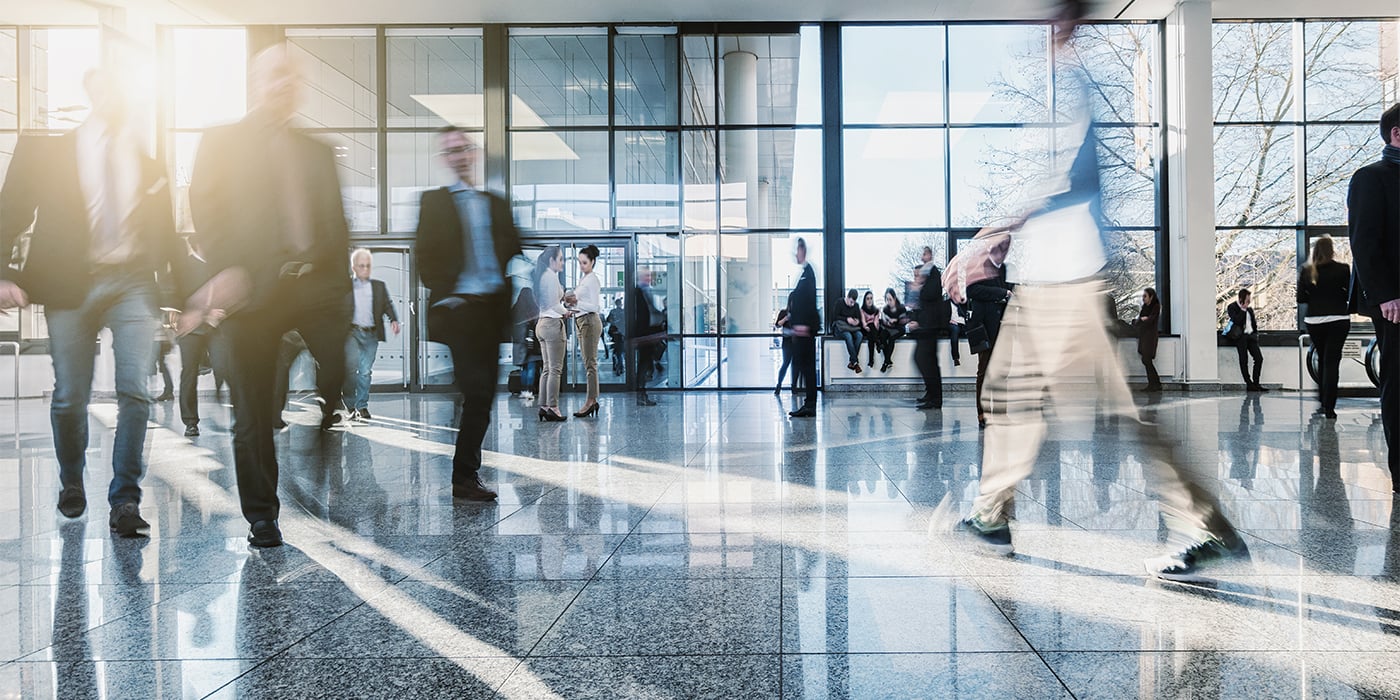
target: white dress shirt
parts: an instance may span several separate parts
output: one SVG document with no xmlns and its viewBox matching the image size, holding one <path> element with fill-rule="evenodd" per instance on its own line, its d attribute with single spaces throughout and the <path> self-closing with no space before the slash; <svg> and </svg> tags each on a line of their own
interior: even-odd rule
<svg viewBox="0 0 1400 700">
<path fill-rule="evenodd" d="M 119 264 L 129 261 L 136 251 L 129 219 L 138 205 L 141 170 L 140 152 L 136 142 L 125 129 L 113 129 L 95 114 L 78 126 L 75 132 L 77 161 L 80 189 L 86 204 L 93 244 L 91 251 L 93 262 L 101 264 Z M 106 240 L 107 212 L 111 212 L 117 220 L 115 241 Z M 113 162 L 108 163 L 109 154 Z"/>
<path fill-rule="evenodd" d="M 553 271 L 547 271 L 540 280 L 537 299 L 540 306 L 539 316 L 543 318 L 557 318 L 562 319 L 567 310 L 562 301 L 564 294 L 563 288 L 558 279 L 558 274 Z"/>
<path fill-rule="evenodd" d="M 575 306 L 577 311 L 584 314 L 601 312 L 601 287 L 597 276 L 593 271 L 582 277 L 574 291 L 578 301 Z"/>
<path fill-rule="evenodd" d="M 352 319 L 353 325 L 361 327 L 371 327 L 376 325 L 373 310 L 373 289 L 371 280 L 361 280 L 356 276 L 352 281 L 354 304 Z"/>
</svg>

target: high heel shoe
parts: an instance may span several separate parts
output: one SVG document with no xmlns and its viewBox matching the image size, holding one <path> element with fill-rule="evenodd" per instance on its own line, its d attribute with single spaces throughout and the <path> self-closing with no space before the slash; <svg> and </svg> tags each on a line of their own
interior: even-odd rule
<svg viewBox="0 0 1400 700">
<path fill-rule="evenodd" d="M 539 421 L 544 422 L 559 422 L 566 421 L 567 418 L 554 412 L 542 407 L 538 412 Z"/>
<path fill-rule="evenodd" d="M 598 403 L 593 403 L 591 406 L 573 414 L 574 417 L 581 418 L 593 416 L 596 416 L 600 407 Z"/>
</svg>

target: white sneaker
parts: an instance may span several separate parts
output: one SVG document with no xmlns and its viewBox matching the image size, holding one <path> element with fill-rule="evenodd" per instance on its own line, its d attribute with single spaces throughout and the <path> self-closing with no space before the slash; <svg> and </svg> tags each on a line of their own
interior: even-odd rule
<svg viewBox="0 0 1400 700">
<path fill-rule="evenodd" d="M 529 402 L 534 400 L 536 398 L 532 392 L 524 391 L 520 395 L 521 401 Z"/>
</svg>

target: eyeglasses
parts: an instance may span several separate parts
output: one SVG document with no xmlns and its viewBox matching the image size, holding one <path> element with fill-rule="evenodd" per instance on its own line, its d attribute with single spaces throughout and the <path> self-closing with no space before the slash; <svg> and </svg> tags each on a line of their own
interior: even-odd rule
<svg viewBox="0 0 1400 700">
<path fill-rule="evenodd" d="M 471 153 L 478 151 L 479 147 L 475 145 L 465 145 L 456 147 L 443 149 L 438 152 L 438 155 L 443 156 Z"/>
</svg>

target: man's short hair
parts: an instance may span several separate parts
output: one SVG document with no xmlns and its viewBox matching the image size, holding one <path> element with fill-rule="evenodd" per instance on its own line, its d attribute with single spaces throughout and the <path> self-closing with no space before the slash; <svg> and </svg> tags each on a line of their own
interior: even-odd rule
<svg viewBox="0 0 1400 700">
<path fill-rule="evenodd" d="M 1237 299 L 1242 300 L 1252 295 L 1252 292 L 1247 288 L 1241 288 L 1237 294 Z"/>
<path fill-rule="evenodd" d="M 1380 122 L 1380 130 L 1383 142 L 1390 144 L 1390 132 L 1398 126 L 1400 126 L 1400 103 L 1396 103 L 1386 110 L 1382 115 Z"/>
</svg>

